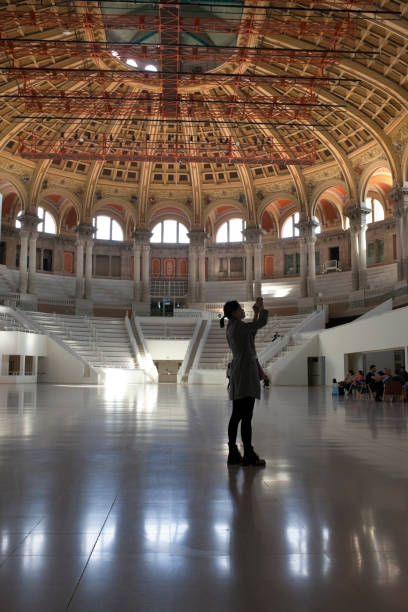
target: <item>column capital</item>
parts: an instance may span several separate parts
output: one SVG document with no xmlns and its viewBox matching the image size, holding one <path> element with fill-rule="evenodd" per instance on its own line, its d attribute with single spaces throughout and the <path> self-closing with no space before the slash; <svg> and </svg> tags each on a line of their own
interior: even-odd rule
<svg viewBox="0 0 408 612">
<path fill-rule="evenodd" d="M 82 223 L 76 226 L 75 231 L 77 235 L 78 240 L 86 240 L 93 239 L 94 234 L 96 230 L 96 228 L 90 223 Z"/>
<path fill-rule="evenodd" d="M 314 218 L 304 215 L 300 215 L 299 222 L 294 225 L 299 231 L 299 236 L 301 240 L 310 241 L 315 241 L 316 239 L 315 235 L 315 231 L 319 224 Z"/>
<path fill-rule="evenodd" d="M 150 240 L 152 236 L 152 232 L 149 229 L 145 228 L 140 228 L 131 233 L 134 241 L 134 244 L 144 244 L 142 245 L 150 244 Z"/>
<path fill-rule="evenodd" d="M 37 232 L 38 224 L 42 221 L 35 211 L 26 211 L 21 213 L 18 217 L 18 219 L 21 223 L 21 229 L 28 231 L 33 231 Z"/>
<path fill-rule="evenodd" d="M 250 226 L 243 230 L 243 235 L 245 239 L 245 242 L 254 244 L 259 243 L 261 243 L 262 237 L 264 232 L 263 231 L 260 227 L 256 226 Z"/>
<path fill-rule="evenodd" d="M 353 226 L 357 228 L 365 224 L 365 219 L 367 215 L 371 213 L 371 209 L 367 208 L 364 204 L 357 204 L 353 202 L 344 208 L 343 214 L 350 219 L 350 227 L 353 228 Z"/>
<path fill-rule="evenodd" d="M 394 202 L 394 217 L 400 217 L 404 215 L 408 209 L 408 186 L 397 185 L 393 187 L 390 191 L 387 196 L 390 200 L 391 198 Z"/>
<path fill-rule="evenodd" d="M 199 247 L 204 247 L 206 242 L 207 234 L 204 230 L 200 229 L 193 229 L 189 231 L 188 236 L 190 240 L 190 246 Z"/>
</svg>

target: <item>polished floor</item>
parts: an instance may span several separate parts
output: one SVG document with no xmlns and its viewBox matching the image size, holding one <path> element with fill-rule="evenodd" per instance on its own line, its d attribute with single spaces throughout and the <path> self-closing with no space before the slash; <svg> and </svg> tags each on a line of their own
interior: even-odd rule
<svg viewBox="0 0 408 612">
<path fill-rule="evenodd" d="M 268 391 L 256 406 L 254 429 L 256 448 L 267 460 L 267 469 L 227 468 L 225 434 L 229 408 L 224 387 L 133 386 L 126 389 L 119 384 L 113 387 L 13 386 L 0 385 L 0 610 L 6 612 L 79 612 L 208 612 L 385 612 L 408 611 L 408 447 L 407 408 L 398 403 L 384 404 L 333 399 L 327 389 L 277 388 Z"/>
</svg>

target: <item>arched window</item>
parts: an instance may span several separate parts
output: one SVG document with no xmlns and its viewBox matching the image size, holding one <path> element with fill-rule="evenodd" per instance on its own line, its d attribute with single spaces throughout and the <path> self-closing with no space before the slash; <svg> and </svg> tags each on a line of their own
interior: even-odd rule
<svg viewBox="0 0 408 612">
<path fill-rule="evenodd" d="M 384 220 L 385 217 L 383 205 L 376 199 L 371 197 L 367 197 L 365 201 L 365 206 L 371 210 L 370 214 L 366 215 L 366 223 L 368 224 Z"/>
<path fill-rule="evenodd" d="M 168 219 L 157 224 L 153 227 L 152 232 L 151 243 L 175 243 L 184 244 L 189 243 L 188 230 L 186 226 L 176 220 Z"/>
<path fill-rule="evenodd" d="M 96 233 L 95 235 L 96 239 L 105 240 L 119 241 L 123 241 L 124 237 L 122 228 L 118 222 L 110 217 L 105 215 L 97 215 L 93 220 L 93 224 L 96 229 Z"/>
<path fill-rule="evenodd" d="M 21 221 L 17 218 L 22 214 L 22 210 L 19 210 L 16 216 L 15 227 L 19 229 L 21 229 Z"/>
<path fill-rule="evenodd" d="M 223 223 L 219 228 L 216 234 L 216 243 L 237 242 L 243 242 L 243 231 L 246 227 L 246 220 L 238 218 L 233 218 Z"/>
<path fill-rule="evenodd" d="M 299 213 L 291 214 L 285 221 L 282 227 L 281 238 L 290 238 L 299 236 L 299 230 L 295 226 L 299 221 Z"/>
<path fill-rule="evenodd" d="M 51 234 L 56 234 L 56 224 L 54 219 L 52 215 L 42 207 L 38 207 L 37 212 L 38 216 L 41 220 L 38 226 L 38 231 Z"/>
<path fill-rule="evenodd" d="M 315 216 L 314 215 L 313 220 L 319 225 L 315 226 L 315 234 L 320 234 L 321 232 L 321 227 L 320 220 Z"/>
<path fill-rule="evenodd" d="M 50 234 L 56 234 L 56 224 L 53 216 L 47 211 L 42 207 L 37 207 L 37 214 L 40 219 L 40 221 L 37 227 L 38 231 Z M 22 213 L 21 209 L 17 215 L 15 226 L 16 228 L 21 229 L 21 222 L 18 218 Z"/>
</svg>

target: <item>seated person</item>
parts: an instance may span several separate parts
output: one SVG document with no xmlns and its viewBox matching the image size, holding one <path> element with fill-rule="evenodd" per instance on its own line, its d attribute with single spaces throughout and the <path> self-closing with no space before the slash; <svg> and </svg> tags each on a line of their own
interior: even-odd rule
<svg viewBox="0 0 408 612">
<path fill-rule="evenodd" d="M 340 382 L 339 385 L 343 386 L 346 390 L 348 392 L 350 391 L 353 383 L 354 374 L 354 370 L 349 370 L 344 379 L 344 381 Z"/>
<path fill-rule="evenodd" d="M 384 371 L 382 379 L 384 383 L 388 380 L 391 380 L 392 378 L 392 372 L 390 368 L 384 368 Z"/>
<path fill-rule="evenodd" d="M 364 381 L 364 374 L 362 370 L 359 370 L 353 377 L 352 381 L 351 390 L 356 389 L 360 389 L 361 385 Z"/>
<path fill-rule="evenodd" d="M 375 393 L 375 400 L 381 402 L 384 388 L 382 378 L 384 374 L 383 372 L 377 374 L 376 364 L 375 366 L 374 364 L 370 366 L 369 371 L 366 376 L 365 381 L 368 386 L 373 393 Z"/>
</svg>

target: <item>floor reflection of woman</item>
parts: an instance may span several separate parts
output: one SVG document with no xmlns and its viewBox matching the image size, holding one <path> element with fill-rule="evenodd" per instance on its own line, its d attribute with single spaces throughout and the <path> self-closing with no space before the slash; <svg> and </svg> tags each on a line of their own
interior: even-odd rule
<svg viewBox="0 0 408 612">
<path fill-rule="evenodd" d="M 229 321 L 226 334 L 228 343 L 233 355 L 230 372 L 229 396 L 233 403 L 233 409 L 228 428 L 228 442 L 229 446 L 228 465 L 239 465 L 265 467 L 265 461 L 256 454 L 252 446 L 252 418 L 255 399 L 260 399 L 260 380 L 254 340 L 257 330 L 265 326 L 268 318 L 268 313 L 263 306 L 263 299 L 258 297 L 253 307 L 254 313 L 254 320 L 250 323 L 244 323 L 245 313 L 240 304 L 236 301 L 227 302 L 224 306 L 224 317 L 219 321 L 222 328 L 226 317 Z M 244 448 L 244 456 L 242 457 L 236 445 L 236 441 L 239 423 L 241 423 L 241 435 Z"/>
</svg>

